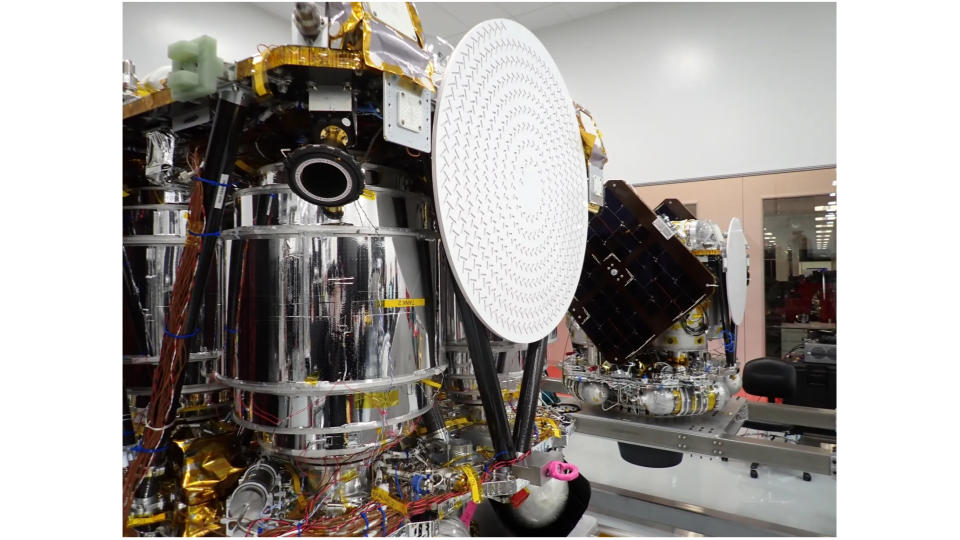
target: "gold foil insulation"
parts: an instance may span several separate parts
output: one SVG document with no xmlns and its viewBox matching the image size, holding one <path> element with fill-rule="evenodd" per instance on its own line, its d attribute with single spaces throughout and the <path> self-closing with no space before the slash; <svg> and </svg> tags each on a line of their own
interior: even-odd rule
<svg viewBox="0 0 960 540">
<path fill-rule="evenodd" d="M 584 147 L 584 151 L 588 166 L 593 165 L 601 170 L 608 160 L 602 138 L 602 134 L 597 125 L 590 112 L 578 104 L 574 103 L 575 108 L 577 112 L 577 116 L 580 132 Z"/>
<path fill-rule="evenodd" d="M 173 443 L 179 447 L 183 454 L 181 484 L 183 501 L 187 506 L 184 518 L 184 536 L 223 535 L 224 529 L 220 521 L 223 516 L 224 508 L 223 502 L 235 486 L 244 469 L 233 464 L 239 462 L 239 448 L 236 442 L 234 428 L 224 424 L 210 424 L 210 430 L 198 437 L 186 430 L 179 430 L 175 433 Z"/>
<path fill-rule="evenodd" d="M 422 25 L 413 3 L 406 3 L 416 35 L 416 40 L 407 37 L 390 26 L 375 18 L 362 3 L 328 3 L 329 24 L 328 30 L 331 40 L 343 38 L 358 28 L 363 30 L 362 51 L 341 49 L 286 45 L 270 47 L 262 55 L 241 60 L 237 64 L 237 80 L 252 79 L 252 85 L 258 96 L 269 95 L 267 71 L 284 66 L 296 66 L 359 70 L 366 67 L 394 74 L 409 80 L 431 91 L 435 91 L 431 53 L 424 50 L 424 41 Z M 173 102 L 171 91 L 165 88 L 123 105 L 123 120 L 169 104 Z"/>
<path fill-rule="evenodd" d="M 170 89 L 165 88 L 156 92 L 148 94 L 136 100 L 123 105 L 123 120 L 143 113 L 159 107 L 171 104 L 173 101 Z"/>
</svg>

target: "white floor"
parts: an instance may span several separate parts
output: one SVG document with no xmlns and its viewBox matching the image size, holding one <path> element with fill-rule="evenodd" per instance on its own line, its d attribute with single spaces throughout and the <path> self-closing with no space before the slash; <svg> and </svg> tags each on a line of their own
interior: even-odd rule
<svg viewBox="0 0 960 540">
<path fill-rule="evenodd" d="M 802 481 L 800 471 L 778 470 L 763 465 L 759 470 L 759 479 L 749 477 L 749 464 L 732 460 L 727 462 L 705 456 L 686 454 L 680 466 L 664 469 L 650 469 L 629 464 L 620 457 L 617 441 L 574 433 L 564 451 L 566 459 L 579 467 L 588 480 L 659 497 L 830 536 L 836 535 L 836 477 L 814 474 L 811 482 Z M 650 530 L 650 536 L 664 536 L 663 531 Z M 648 531 L 635 531 L 639 536 Z"/>
</svg>

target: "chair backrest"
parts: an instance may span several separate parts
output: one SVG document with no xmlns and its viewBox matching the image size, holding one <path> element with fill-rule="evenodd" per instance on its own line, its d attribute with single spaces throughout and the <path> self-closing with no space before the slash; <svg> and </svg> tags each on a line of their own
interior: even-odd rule
<svg viewBox="0 0 960 540">
<path fill-rule="evenodd" d="M 790 399 L 795 396 L 797 385 L 797 378 L 796 371 L 793 365 L 780 359 L 763 357 L 752 360 L 745 364 L 743 375 L 743 388 L 748 394 L 767 397 L 771 402 L 776 398 Z"/>
</svg>

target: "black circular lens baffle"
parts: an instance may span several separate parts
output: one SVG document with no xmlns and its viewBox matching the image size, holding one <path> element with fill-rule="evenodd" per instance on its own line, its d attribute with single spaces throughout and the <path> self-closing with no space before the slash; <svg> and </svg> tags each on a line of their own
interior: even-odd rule
<svg viewBox="0 0 960 540">
<path fill-rule="evenodd" d="M 357 201 L 363 190 L 363 171 L 351 155 L 345 151 L 328 145 L 308 145 L 299 148 L 288 155 L 286 161 L 286 167 L 289 176 L 288 181 L 290 187 L 298 196 L 315 205 L 329 207 L 341 206 Z"/>
</svg>

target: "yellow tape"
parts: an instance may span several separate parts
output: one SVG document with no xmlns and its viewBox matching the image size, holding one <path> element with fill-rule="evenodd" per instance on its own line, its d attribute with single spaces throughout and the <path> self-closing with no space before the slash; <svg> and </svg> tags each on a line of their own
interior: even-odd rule
<svg viewBox="0 0 960 540">
<path fill-rule="evenodd" d="M 467 418 L 463 417 L 457 417 L 459 418 L 450 419 L 445 421 L 445 426 L 449 428 L 451 427 L 464 426 L 472 424 Z"/>
<path fill-rule="evenodd" d="M 406 298 L 404 299 L 387 299 L 379 301 L 378 303 L 380 307 L 389 308 L 396 308 L 419 307 L 425 305 L 425 298 Z"/>
<path fill-rule="evenodd" d="M 306 376 L 305 382 L 313 386 L 317 386 L 319 380 L 317 376 L 312 375 L 307 377 Z"/>
<path fill-rule="evenodd" d="M 178 408 L 178 413 L 184 413 L 200 411 L 208 408 L 208 404 L 201 404 L 197 405 L 193 405 L 185 407 Z"/>
<path fill-rule="evenodd" d="M 361 196 L 370 200 L 375 200 L 376 198 L 376 193 L 373 191 L 369 189 L 364 189 L 362 193 L 361 192 Z"/>
<path fill-rule="evenodd" d="M 265 72 L 266 56 L 270 54 L 268 50 L 264 55 L 260 62 L 253 63 L 253 86 L 258 96 L 262 96 L 270 93 L 266 86 L 265 78 Z"/>
<path fill-rule="evenodd" d="M 554 437 L 558 438 L 562 438 L 562 433 L 556 421 L 551 418 L 545 418 L 546 422 L 551 426 Z"/>
<path fill-rule="evenodd" d="M 460 467 L 465 474 L 470 487 L 473 502 L 478 504 L 482 502 L 482 498 L 476 473 L 471 465 L 465 465 Z"/>
<path fill-rule="evenodd" d="M 377 392 L 360 394 L 356 406 L 361 409 L 377 409 L 395 406 L 399 404 L 399 391 L 395 389 L 387 392 Z"/>
<path fill-rule="evenodd" d="M 389 493 L 378 487 L 372 489 L 371 494 L 372 499 L 383 504 L 396 511 L 404 515 L 408 514 L 407 504 L 400 501 L 392 497 Z"/>
<path fill-rule="evenodd" d="M 435 388 L 441 388 L 442 386 L 441 384 L 431 379 L 422 379 L 421 382 Z"/>
<path fill-rule="evenodd" d="M 235 160 L 235 166 L 245 172 L 249 174 L 253 174 L 257 171 L 242 160 Z"/>
<path fill-rule="evenodd" d="M 163 513 L 141 518 L 132 517 L 128 518 L 127 522 L 127 526 L 131 527 L 147 525 L 164 521 L 168 519 L 167 513 Z"/>
</svg>

